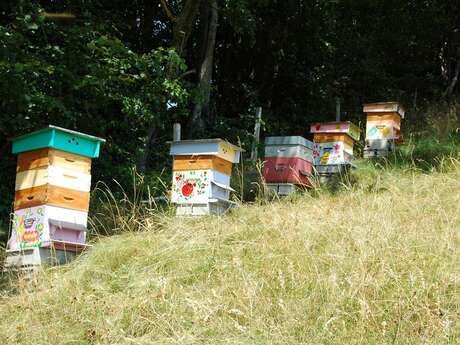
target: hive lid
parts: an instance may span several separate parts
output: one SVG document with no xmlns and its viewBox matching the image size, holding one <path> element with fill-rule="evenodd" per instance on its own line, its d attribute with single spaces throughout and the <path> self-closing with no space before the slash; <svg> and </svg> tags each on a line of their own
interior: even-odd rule
<svg viewBox="0 0 460 345">
<path fill-rule="evenodd" d="M 363 104 L 363 112 L 366 113 L 378 113 L 395 112 L 397 113 L 402 117 L 400 118 L 404 118 L 405 112 L 405 110 L 399 102 L 376 102 L 378 103 L 373 103 Z"/>
<path fill-rule="evenodd" d="M 219 138 L 214 139 L 185 140 L 167 142 L 171 144 L 170 154 L 174 156 L 177 155 L 214 155 L 234 163 L 238 163 L 240 159 L 240 153 L 245 150 L 224 140 Z"/>
<path fill-rule="evenodd" d="M 310 141 L 300 136 L 271 136 L 265 138 L 265 144 L 266 146 L 273 145 L 301 145 L 311 149 L 313 148 L 313 143 Z"/>
<path fill-rule="evenodd" d="M 50 125 L 48 127 L 17 137 L 12 140 L 12 153 L 15 154 L 49 147 L 93 158 L 99 157 L 100 144 L 105 142 L 105 139 L 56 126 Z"/>
<path fill-rule="evenodd" d="M 349 135 L 353 140 L 358 141 L 360 138 L 360 133 L 361 131 L 359 127 L 349 121 L 341 121 L 339 122 L 335 121 L 333 122 L 315 123 L 311 124 L 310 129 L 310 133 L 328 133 L 332 134 L 337 133 L 344 133 Z"/>
</svg>

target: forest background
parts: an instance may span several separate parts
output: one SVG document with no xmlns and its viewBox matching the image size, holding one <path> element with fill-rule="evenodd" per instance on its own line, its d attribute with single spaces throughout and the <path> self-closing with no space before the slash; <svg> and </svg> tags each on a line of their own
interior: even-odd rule
<svg viewBox="0 0 460 345">
<path fill-rule="evenodd" d="M 52 124 L 107 138 L 100 158 L 93 165 L 93 181 L 104 181 L 108 186 L 132 184 L 133 166 L 155 185 L 161 176 L 167 182 L 171 165 L 166 141 L 171 140 L 173 122 L 181 122 L 185 138 L 221 137 L 249 148 L 253 139 L 255 107 L 263 107 L 263 135 L 308 135 L 310 122 L 334 120 L 336 96 L 342 100 L 342 120 L 350 120 L 363 127 L 362 103 L 395 100 L 402 102 L 408 110 L 404 124 L 406 140 L 430 136 L 440 140 L 460 142 L 457 100 L 460 65 L 460 5 L 459 1 L 329 0 L 304 1 L 296 0 L 139 0 L 135 1 L 107 0 L 42 1 L 4 0 L 0 4 L 0 167 L 0 238 L 5 239 L 12 206 L 16 158 L 11 153 L 11 138 Z"/>
</svg>

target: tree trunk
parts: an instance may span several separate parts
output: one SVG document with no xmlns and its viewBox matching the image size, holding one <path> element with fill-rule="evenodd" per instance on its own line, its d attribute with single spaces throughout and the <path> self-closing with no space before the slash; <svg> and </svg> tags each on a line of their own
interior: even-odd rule
<svg viewBox="0 0 460 345">
<path fill-rule="evenodd" d="M 153 33 L 155 13 L 155 7 L 157 3 L 151 0 L 143 0 L 143 8 L 140 37 L 140 46 L 143 52 L 149 52 L 153 47 Z"/>
<path fill-rule="evenodd" d="M 180 15 L 175 20 L 173 27 L 173 35 L 172 46 L 181 57 L 184 57 L 187 44 L 198 12 L 201 0 L 186 0 L 182 11 Z"/>
<path fill-rule="evenodd" d="M 204 119 L 208 117 L 209 113 L 210 94 L 211 94 L 214 54 L 218 21 L 218 7 L 217 0 L 209 0 L 204 3 L 203 20 L 204 29 L 203 34 L 203 39 L 202 43 L 203 51 L 200 63 L 198 86 L 200 97 L 201 98 L 194 106 L 189 134 L 190 138 L 193 134 L 203 132 L 205 123 Z"/>
<path fill-rule="evenodd" d="M 181 57 L 185 57 L 185 50 L 198 13 L 199 7 L 201 0 L 186 0 L 182 11 L 179 16 L 174 18 L 165 0 L 161 0 L 160 2 L 167 15 L 173 22 L 173 31 L 172 46 Z M 139 161 L 139 170 L 141 173 L 145 173 L 147 169 L 151 151 L 151 145 L 154 139 L 156 131 L 156 126 L 153 120 L 148 129 L 146 138 L 144 151 Z M 169 67 L 168 70 L 168 78 L 172 79 L 177 77 L 177 69 Z"/>
<path fill-rule="evenodd" d="M 458 81 L 458 79 L 460 72 L 460 57 L 458 57 L 457 60 L 454 71 L 453 75 L 448 86 L 445 91 L 444 90 L 443 96 L 447 98 L 451 98 L 456 85 Z"/>
</svg>

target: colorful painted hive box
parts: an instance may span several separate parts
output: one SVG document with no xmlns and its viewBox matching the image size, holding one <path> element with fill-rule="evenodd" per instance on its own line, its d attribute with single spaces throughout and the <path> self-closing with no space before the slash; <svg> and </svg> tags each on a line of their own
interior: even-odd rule
<svg viewBox="0 0 460 345">
<path fill-rule="evenodd" d="M 210 170 L 194 170 L 190 171 L 174 171 L 173 173 L 172 202 L 180 204 L 204 204 L 208 203 L 209 199 L 218 199 L 225 200 L 229 199 L 230 192 L 234 190 L 230 187 L 230 176 L 225 175 L 216 171 Z"/>
<path fill-rule="evenodd" d="M 315 165 L 326 165 L 347 164 L 352 160 L 353 156 L 345 146 L 344 142 L 340 141 L 335 142 L 315 143 L 313 152 L 314 162 Z"/>
<path fill-rule="evenodd" d="M 348 121 L 338 122 L 316 123 L 311 125 L 310 130 L 311 133 L 339 133 L 346 134 L 355 141 L 358 141 L 360 138 L 360 131 L 359 127 Z"/>
<path fill-rule="evenodd" d="M 17 168 L 17 173 L 24 171 L 36 169 L 45 168 L 52 166 L 84 174 L 90 174 L 91 170 L 91 158 L 63 151 L 50 148 L 45 148 L 37 150 L 21 153 L 18 155 Z"/>
<path fill-rule="evenodd" d="M 353 155 L 354 140 L 349 136 L 346 134 L 339 134 L 319 133 L 315 133 L 314 138 L 315 144 L 320 144 L 337 143 L 337 142 L 341 143 L 340 147 L 347 153 L 350 155 Z"/>
<path fill-rule="evenodd" d="M 363 107 L 363 112 L 367 114 L 376 113 L 381 113 L 379 114 L 388 113 L 393 113 L 398 114 L 403 119 L 405 115 L 405 111 L 401 104 L 397 102 L 377 102 L 379 103 L 374 103 L 364 104 Z"/>
<path fill-rule="evenodd" d="M 68 209 L 64 209 L 57 207 L 42 205 L 42 206 L 27 208 L 15 211 L 13 219 L 12 234 L 8 243 L 9 250 L 18 250 L 35 247 L 44 247 L 51 246 L 53 241 L 84 244 L 85 243 L 87 220 L 87 213 Z"/>
<path fill-rule="evenodd" d="M 182 156 L 175 156 L 173 162 L 173 171 L 201 170 L 207 170 L 209 169 L 217 171 L 226 175 L 231 176 L 232 172 L 232 163 L 228 161 L 216 156 L 188 155 Z"/>
<path fill-rule="evenodd" d="M 84 192 L 89 192 L 91 185 L 91 175 L 73 171 L 54 166 L 49 166 L 47 167 L 23 171 L 16 173 L 16 179 L 15 190 L 21 190 L 48 184 Z"/>
<path fill-rule="evenodd" d="M 298 158 L 273 157 L 265 159 L 263 173 L 265 181 L 269 183 L 290 183 L 302 185 L 311 185 L 310 178 L 312 174 L 312 163 L 313 162 Z"/>
<path fill-rule="evenodd" d="M 267 137 L 265 140 L 265 158 L 277 157 L 292 158 L 298 158 L 310 161 L 314 160 L 313 159 L 312 152 L 313 146 L 312 142 L 302 137 L 298 136 L 285 136 L 283 137 Z"/>
<path fill-rule="evenodd" d="M 366 127 L 366 140 L 387 140 L 391 139 L 396 140 L 400 139 L 400 121 L 396 121 L 388 116 L 368 116 Z"/>
<path fill-rule="evenodd" d="M 42 186 L 34 187 L 16 191 L 15 196 L 15 202 L 14 209 L 16 210 L 38 206 L 43 205 L 48 205 L 78 210 L 88 212 L 90 193 L 51 185 L 47 184 Z"/>
<path fill-rule="evenodd" d="M 170 154 L 174 156 L 185 155 L 207 155 L 216 156 L 232 163 L 238 163 L 240 160 L 240 156 L 243 151 L 241 148 L 221 139 L 205 139 L 201 140 L 189 140 L 175 141 L 171 143 Z"/>
<path fill-rule="evenodd" d="M 52 148 L 84 156 L 91 158 L 95 158 L 99 156 L 100 148 L 100 144 L 106 140 L 74 131 L 50 125 L 49 127 L 29 134 L 24 135 L 14 139 L 13 142 L 12 152 L 15 154 L 46 148 Z"/>
</svg>

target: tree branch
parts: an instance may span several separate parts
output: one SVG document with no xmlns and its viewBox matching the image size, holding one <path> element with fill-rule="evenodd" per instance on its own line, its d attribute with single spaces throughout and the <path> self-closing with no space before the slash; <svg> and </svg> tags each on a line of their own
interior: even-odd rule
<svg viewBox="0 0 460 345">
<path fill-rule="evenodd" d="M 177 18 L 172 12 L 166 0 L 160 0 L 161 5 L 166 15 L 170 21 L 174 22 L 178 19 Z"/>
</svg>

